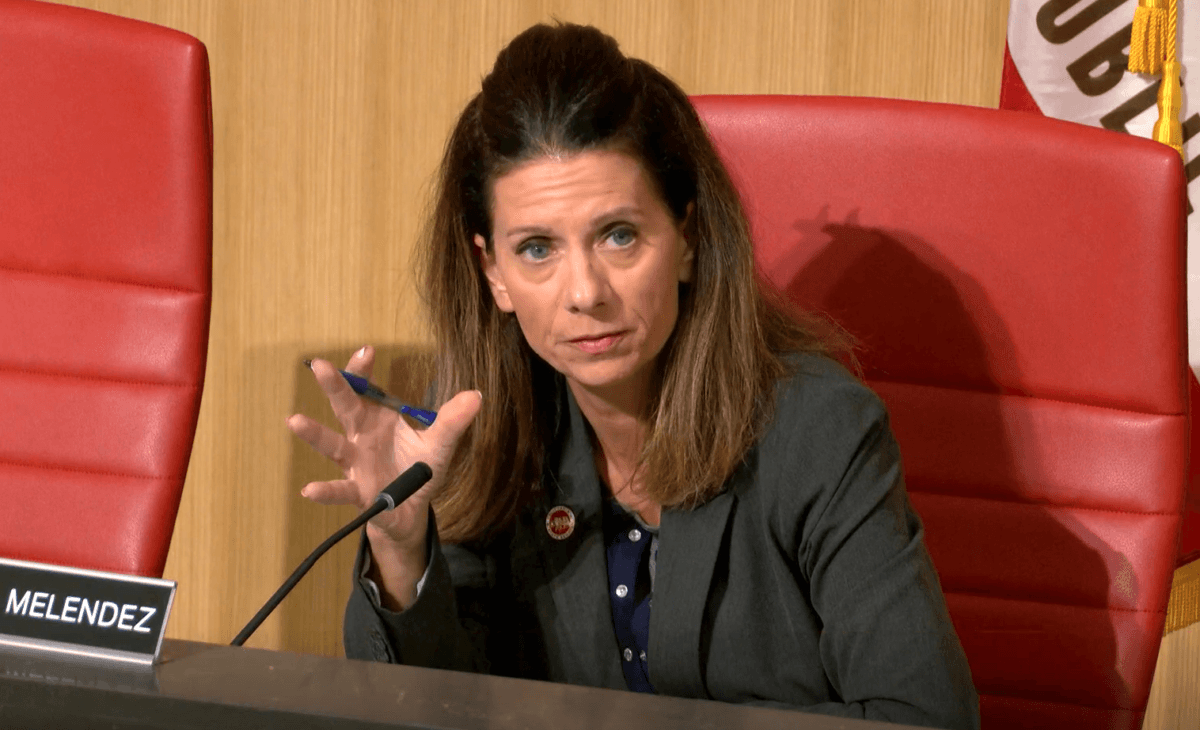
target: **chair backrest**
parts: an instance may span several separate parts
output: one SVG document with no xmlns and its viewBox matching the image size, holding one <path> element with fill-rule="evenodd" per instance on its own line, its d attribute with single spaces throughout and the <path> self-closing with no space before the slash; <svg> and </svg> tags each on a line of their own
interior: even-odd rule
<svg viewBox="0 0 1200 730">
<path fill-rule="evenodd" d="M 745 200 L 763 274 L 805 307 L 828 313 L 859 339 L 864 378 L 886 401 L 903 456 L 909 493 L 926 526 L 926 538 L 979 691 L 984 728 L 1137 728 L 1147 703 L 1175 560 L 1188 448 L 1183 175 L 1179 154 L 1154 142 L 1031 115 L 948 105 L 877 99 L 802 97 L 699 97 L 694 100 Z"/>
<path fill-rule="evenodd" d="M 145 575 L 162 574 L 196 426 L 205 364 L 211 293 L 212 139 L 207 54 L 201 42 L 173 30 L 91 11 L 23 0 L 0 1 L 0 556 Z"/>
</svg>

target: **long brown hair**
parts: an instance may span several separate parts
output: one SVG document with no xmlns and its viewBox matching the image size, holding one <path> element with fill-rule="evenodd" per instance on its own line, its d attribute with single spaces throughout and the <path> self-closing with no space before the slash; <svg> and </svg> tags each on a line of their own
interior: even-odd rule
<svg viewBox="0 0 1200 730">
<path fill-rule="evenodd" d="M 789 372 L 786 355 L 800 351 L 829 353 L 846 345 L 838 330 L 823 319 L 793 310 L 757 277 L 747 221 L 738 195 L 686 93 L 650 64 L 623 56 L 615 40 L 590 26 L 536 25 L 516 37 L 498 56 L 492 71 L 461 114 L 447 144 L 439 174 L 435 206 L 424 235 L 421 264 L 437 349 L 436 374 L 438 404 L 464 389 L 478 388 L 484 395 L 482 410 L 460 443 L 437 507 L 440 536 L 449 541 L 473 540 L 509 523 L 540 485 L 546 453 L 553 439 L 559 394 L 555 373 L 527 345 L 514 316 L 495 307 L 472 240 L 479 233 L 491 248 L 490 183 L 523 161 L 546 155 L 615 148 L 638 158 L 676 221 L 688 220 L 686 235 L 695 248 L 693 281 L 680 287 L 680 316 L 660 358 L 640 465 L 647 494 L 666 507 L 693 507 L 718 494 L 772 414 L 774 383 Z"/>
</svg>

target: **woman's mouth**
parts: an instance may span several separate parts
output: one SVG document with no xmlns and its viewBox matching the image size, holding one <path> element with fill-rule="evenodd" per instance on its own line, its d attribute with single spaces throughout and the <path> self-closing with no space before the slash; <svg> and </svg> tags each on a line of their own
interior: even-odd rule
<svg viewBox="0 0 1200 730">
<path fill-rule="evenodd" d="M 590 354 L 600 354 L 612 348 L 619 339 L 623 336 L 624 332 L 616 332 L 595 336 L 583 337 L 571 339 L 570 343 L 585 353 Z"/>
</svg>

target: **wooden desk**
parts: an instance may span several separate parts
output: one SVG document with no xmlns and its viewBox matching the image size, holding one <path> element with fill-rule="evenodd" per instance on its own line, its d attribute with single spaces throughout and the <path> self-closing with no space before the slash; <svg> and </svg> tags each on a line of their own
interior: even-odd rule
<svg viewBox="0 0 1200 730">
<path fill-rule="evenodd" d="M 296 654 L 167 640 L 158 666 L 139 672 L 35 656 L 0 653 L 0 727 L 72 729 L 229 728 L 350 729 L 399 728 L 461 730 L 561 730 L 568 728 L 627 730 L 642 727 L 670 730 L 753 728 L 757 730 L 896 730 L 904 726 L 686 699 Z"/>
</svg>

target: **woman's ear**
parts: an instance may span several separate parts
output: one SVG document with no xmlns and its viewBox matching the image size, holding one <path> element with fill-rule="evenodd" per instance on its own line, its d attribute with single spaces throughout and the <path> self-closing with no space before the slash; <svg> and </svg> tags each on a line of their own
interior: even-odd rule
<svg viewBox="0 0 1200 730">
<path fill-rule="evenodd" d="M 496 265 L 494 252 L 488 253 L 486 241 L 480 234 L 475 234 L 473 240 L 479 251 L 479 260 L 495 302 L 498 308 L 502 311 L 510 313 L 514 311 L 506 286 Z"/>
<path fill-rule="evenodd" d="M 681 283 L 691 283 L 694 271 L 694 260 L 695 250 L 694 235 L 691 231 L 695 206 L 693 202 L 689 202 L 684 219 L 679 226 L 679 234 L 684 244 L 684 248 L 680 258 L 678 273 L 678 278 Z"/>
</svg>

